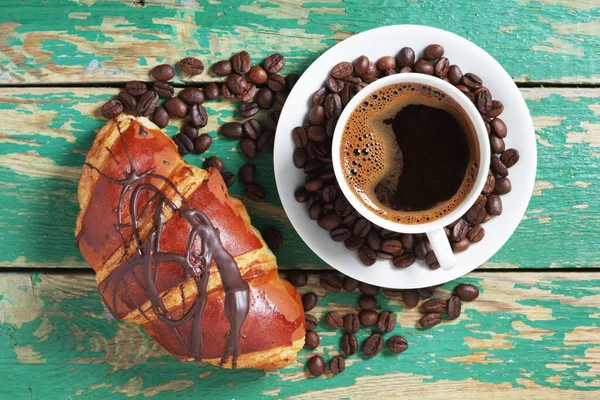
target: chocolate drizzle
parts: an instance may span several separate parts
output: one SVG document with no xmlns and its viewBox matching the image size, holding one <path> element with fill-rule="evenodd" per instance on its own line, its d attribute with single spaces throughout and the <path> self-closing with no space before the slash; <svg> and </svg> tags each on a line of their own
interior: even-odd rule
<svg viewBox="0 0 600 400">
<path fill-rule="evenodd" d="M 121 141 L 129 162 L 129 171 L 123 171 L 123 179 L 110 178 L 89 163 L 84 164 L 99 173 L 101 177 L 113 184 L 121 186 L 115 228 L 122 238 L 124 249 L 124 267 L 114 271 L 101 283 L 102 290 L 112 285 L 112 296 L 107 295 L 104 300 L 111 313 L 116 317 L 117 292 L 121 286 L 140 313 L 151 323 L 155 324 L 133 297 L 125 279 L 127 275 L 133 278 L 146 293 L 151 303 L 152 310 L 159 320 L 165 324 L 194 359 L 201 360 L 203 351 L 202 330 L 203 315 L 207 301 L 207 286 L 209 279 L 211 262 L 215 260 L 225 291 L 224 311 L 230 325 L 221 365 L 232 356 L 232 367 L 236 369 L 236 361 L 241 352 L 241 327 L 249 311 L 249 286 L 243 279 L 236 263 L 230 253 L 226 251 L 221 242 L 218 231 L 204 213 L 190 205 L 171 180 L 164 176 L 153 173 L 154 167 L 145 172 L 139 173 L 135 168 L 125 143 L 119 124 L 117 124 Z M 193 277 L 197 291 L 197 295 L 191 306 L 186 311 L 184 288 L 184 282 L 178 285 L 182 300 L 182 316 L 177 318 L 168 310 L 156 285 L 160 267 L 164 263 L 177 263 L 185 272 L 185 283 Z M 168 209 L 179 214 L 191 227 L 184 254 L 162 251 L 160 244 L 163 227 L 163 212 Z M 155 205 L 151 225 L 145 241 L 142 240 L 138 224 L 144 213 Z M 180 207 L 154 184 L 150 183 L 151 178 L 160 181 L 173 190 L 181 202 Z M 124 222 L 122 216 L 123 202 L 128 192 L 132 192 L 129 203 L 130 222 Z M 181 334 L 178 328 L 191 323 L 191 335 L 188 342 Z M 127 227 L 132 229 L 132 237 L 128 243 L 122 229 Z M 143 193 L 148 193 L 152 195 L 145 205 L 139 205 Z M 141 267 L 143 283 L 131 269 Z M 134 239 L 135 251 L 130 255 L 127 250 Z M 139 126 L 141 135 L 143 127 Z M 112 297 L 110 302 L 106 297 Z"/>
</svg>

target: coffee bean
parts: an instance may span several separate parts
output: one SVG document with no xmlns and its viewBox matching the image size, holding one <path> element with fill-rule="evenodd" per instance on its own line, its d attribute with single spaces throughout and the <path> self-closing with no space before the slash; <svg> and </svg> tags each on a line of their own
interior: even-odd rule
<svg viewBox="0 0 600 400">
<path fill-rule="evenodd" d="M 431 250 L 431 246 L 428 240 L 420 240 L 422 241 L 418 241 L 413 249 L 414 255 L 415 253 L 416 258 L 421 260 L 425 258 L 425 257 Z"/>
<path fill-rule="evenodd" d="M 461 241 L 462 240 L 466 237 L 468 230 L 469 229 L 468 224 L 465 220 L 461 218 L 457 222 L 452 229 L 450 237 L 452 241 L 457 242 Z"/>
<path fill-rule="evenodd" d="M 116 116 L 120 115 L 123 111 L 123 104 L 118 100 L 110 100 L 103 105 L 101 109 L 101 112 L 104 118 L 109 119 L 115 118 Z"/>
<path fill-rule="evenodd" d="M 358 315 L 351 313 L 347 313 L 343 318 L 343 323 L 344 331 L 348 333 L 355 333 L 359 331 L 360 327 L 360 321 Z"/>
<path fill-rule="evenodd" d="M 336 186 L 332 185 L 328 185 L 326 186 L 325 186 L 322 193 L 322 197 L 325 202 L 334 203 L 339 193 L 339 188 Z"/>
<path fill-rule="evenodd" d="M 369 60 L 368 57 L 363 55 L 359 57 L 354 61 L 353 65 L 353 69 L 356 74 L 360 77 L 363 77 L 367 72 L 369 64 Z"/>
<path fill-rule="evenodd" d="M 359 289 L 362 293 L 373 297 L 379 294 L 380 288 L 376 286 L 362 282 L 360 282 L 359 285 Z"/>
<path fill-rule="evenodd" d="M 245 118 L 251 117 L 252 116 L 258 113 L 259 109 L 257 103 L 253 102 L 251 103 L 243 103 L 239 105 L 239 111 L 241 116 Z"/>
<path fill-rule="evenodd" d="M 344 290 L 350 292 L 354 291 L 358 286 L 359 282 L 355 279 L 348 276 L 345 276 L 342 285 Z"/>
<path fill-rule="evenodd" d="M 444 55 L 444 49 L 441 45 L 437 44 L 431 44 L 427 46 L 426 46 L 423 52 L 424 58 L 427 60 L 432 61 L 438 59 Z"/>
<path fill-rule="evenodd" d="M 384 294 L 389 297 L 402 297 L 403 295 L 404 290 L 402 289 L 398 289 L 384 288 L 382 289 Z"/>
<path fill-rule="evenodd" d="M 289 270 L 286 275 L 287 279 L 293 286 L 297 287 L 301 287 L 306 285 L 308 280 L 308 274 L 306 271 L 302 270 L 295 269 L 293 270 Z"/>
<path fill-rule="evenodd" d="M 366 246 L 362 246 L 358 251 L 358 256 L 361 262 L 366 266 L 370 266 L 372 265 L 376 262 L 377 258 L 377 254 L 370 247 Z"/>
<path fill-rule="evenodd" d="M 393 258 L 393 263 L 394 267 L 399 268 L 406 268 L 412 265 L 416 261 L 416 257 L 413 254 L 409 253 L 405 253 L 400 255 Z"/>
<path fill-rule="evenodd" d="M 338 312 L 332 311 L 328 312 L 325 316 L 325 321 L 330 327 L 334 329 L 338 329 L 343 326 L 343 318 Z"/>
<path fill-rule="evenodd" d="M 448 71 L 448 76 L 449 80 L 453 85 L 457 85 L 460 83 L 463 76 L 461 69 L 456 65 L 450 65 Z"/>
<path fill-rule="evenodd" d="M 195 87 L 185 87 L 177 96 L 182 99 L 187 105 L 202 104 L 205 99 L 205 95 L 203 91 Z"/>
<path fill-rule="evenodd" d="M 301 202 L 302 203 L 307 202 L 309 195 L 309 194 L 305 189 L 304 187 L 300 187 L 295 191 L 294 196 L 297 202 Z"/>
<path fill-rule="evenodd" d="M 433 298 L 422 304 L 420 311 L 422 314 L 439 313 L 446 312 L 446 300 L 439 298 Z"/>
<path fill-rule="evenodd" d="M 265 200 L 266 196 L 266 192 L 264 188 L 263 187 L 257 184 L 253 183 L 252 184 L 248 184 L 244 193 L 245 196 L 252 201 L 256 202 L 260 202 Z"/>
<path fill-rule="evenodd" d="M 275 92 L 274 97 L 275 103 L 282 105 L 284 105 L 286 101 L 288 96 L 288 92 L 284 91 L 279 91 L 281 92 Z"/>
<path fill-rule="evenodd" d="M 477 94 L 476 101 L 476 105 L 478 110 L 481 114 L 485 114 L 489 112 L 491 110 L 492 104 L 492 97 L 489 91 L 487 90 L 482 90 Z"/>
<path fill-rule="evenodd" d="M 319 280 L 321 286 L 326 290 L 332 292 L 340 292 L 342 288 L 342 279 L 335 273 L 327 271 L 328 272 L 321 273 Z"/>
<path fill-rule="evenodd" d="M 419 301 L 419 294 L 417 290 L 415 289 L 406 289 L 408 290 L 404 290 L 403 297 L 403 301 L 407 308 L 413 308 L 417 306 Z"/>
<path fill-rule="evenodd" d="M 345 85 L 344 81 L 340 80 L 337 79 L 331 76 L 329 76 L 326 82 L 326 85 L 330 92 L 335 93 L 340 93 L 346 85 Z"/>
<path fill-rule="evenodd" d="M 505 151 L 505 141 L 494 134 L 490 134 L 489 136 L 490 146 L 491 149 L 494 154 L 500 154 Z"/>
<path fill-rule="evenodd" d="M 311 330 L 307 330 L 305 336 L 305 343 L 304 347 L 309 349 L 313 349 L 317 348 L 320 342 L 320 339 L 317 333 Z"/>
<path fill-rule="evenodd" d="M 313 179 L 306 182 L 305 183 L 305 187 L 308 192 L 316 192 L 320 190 L 323 186 L 325 182 L 321 179 Z"/>
<path fill-rule="evenodd" d="M 135 97 L 126 92 L 120 92 L 118 96 L 118 99 L 121 103 L 124 109 L 128 111 L 135 111 L 137 103 Z"/>
<path fill-rule="evenodd" d="M 376 253 L 375 251 L 377 258 L 378 258 L 386 260 L 393 260 L 394 256 L 395 255 L 382 251 L 377 251 Z"/>
<path fill-rule="evenodd" d="M 467 238 L 464 238 L 464 239 L 458 242 L 453 242 L 451 246 L 453 251 L 456 252 L 462 252 L 467 250 L 470 246 L 471 241 Z"/>
<path fill-rule="evenodd" d="M 359 314 L 359 316 L 360 324 L 365 327 L 376 325 L 378 321 L 379 316 L 378 316 L 377 312 L 369 310 L 362 310 Z"/>
<path fill-rule="evenodd" d="M 410 73 L 412 72 L 412 68 L 408 67 L 402 67 L 399 72 L 400 73 Z"/>
<path fill-rule="evenodd" d="M 486 213 L 485 208 L 481 205 L 476 203 L 467 211 L 466 216 L 467 221 L 473 225 L 481 224 L 482 223 Z"/>
<path fill-rule="evenodd" d="M 176 135 L 173 139 L 174 143 L 177 145 L 179 153 L 182 155 L 184 155 L 188 154 L 193 151 L 193 143 L 187 135 L 181 133 Z"/>
<path fill-rule="evenodd" d="M 216 63 L 212 66 L 213 72 L 218 76 L 226 76 L 231 74 L 232 70 L 232 65 L 230 61 L 226 60 L 223 60 Z"/>
<path fill-rule="evenodd" d="M 238 122 L 230 122 L 225 124 L 220 127 L 220 133 L 226 138 L 231 139 L 235 139 L 235 140 L 243 138 L 243 125 Z"/>
<path fill-rule="evenodd" d="M 217 84 L 215 83 L 209 83 L 204 87 L 203 92 L 204 96 L 206 100 L 213 100 L 219 97 L 219 89 Z"/>
<path fill-rule="evenodd" d="M 330 360 L 329 364 L 331 372 L 335 375 L 342 373 L 345 369 L 345 359 L 339 356 L 335 356 Z"/>
<path fill-rule="evenodd" d="M 294 143 L 296 147 L 301 148 L 305 148 L 308 143 L 308 137 L 306 132 L 303 127 L 297 126 L 299 127 L 295 127 L 292 131 L 292 138 Z"/>
<path fill-rule="evenodd" d="M 494 118 L 499 116 L 503 112 L 504 108 L 504 106 L 500 101 L 496 100 L 492 100 L 492 104 L 491 109 L 487 112 L 487 116 L 491 118 Z"/>
<path fill-rule="evenodd" d="M 133 96 L 139 96 L 143 94 L 147 91 L 147 87 L 145 83 L 140 81 L 131 81 L 126 84 L 125 88 L 126 92 Z"/>
<path fill-rule="evenodd" d="M 276 53 L 266 58 L 263 64 L 264 67 L 269 74 L 276 74 L 284 68 L 285 64 L 285 57 L 280 54 Z"/>
<path fill-rule="evenodd" d="M 425 287 L 423 288 L 418 288 L 417 291 L 419 295 L 423 298 L 429 298 L 433 296 L 435 292 L 435 287 Z"/>
<path fill-rule="evenodd" d="M 251 59 L 249 55 L 246 51 L 241 51 L 234 55 L 232 59 L 232 66 L 234 71 L 238 74 L 243 75 L 248 73 L 251 67 Z"/>
<path fill-rule="evenodd" d="M 230 90 L 226 83 L 221 86 L 221 92 L 223 96 L 224 99 L 230 100 L 235 98 L 235 94 L 232 92 Z"/>
<path fill-rule="evenodd" d="M 215 156 L 211 156 L 204 161 L 203 166 L 204 169 L 213 168 L 217 169 L 220 173 L 223 173 L 225 169 L 224 163 L 223 162 L 219 157 Z"/>
<path fill-rule="evenodd" d="M 136 110 L 139 115 L 144 116 L 148 116 L 153 114 L 158 105 L 158 101 L 159 97 L 157 93 L 151 90 L 148 90 L 140 97 L 137 103 Z"/>
<path fill-rule="evenodd" d="M 500 157 L 500 161 L 508 168 L 510 168 L 516 164 L 519 160 L 520 155 L 518 151 L 514 148 L 510 148 L 505 151 L 504 151 Z"/>
<path fill-rule="evenodd" d="M 396 60 L 394 57 L 390 56 L 384 56 L 380 58 L 379 59 L 376 64 L 378 70 L 382 71 L 386 71 L 388 69 L 395 69 L 396 67 Z"/>
<path fill-rule="evenodd" d="M 353 209 L 351 205 L 349 203 L 345 198 L 344 196 L 339 196 L 336 200 L 334 208 L 335 212 L 342 217 L 345 217 L 352 213 Z"/>
<path fill-rule="evenodd" d="M 305 329 L 308 330 L 314 330 L 318 326 L 318 322 L 317 318 L 312 315 L 308 314 L 305 314 Z"/>
<path fill-rule="evenodd" d="M 242 153 L 246 158 L 251 159 L 255 158 L 258 154 L 258 150 L 256 142 L 250 139 L 244 138 L 240 143 L 240 148 Z"/>
<path fill-rule="evenodd" d="M 317 377 L 322 375 L 325 371 L 325 363 L 323 359 L 320 355 L 314 355 L 309 359 L 307 363 L 307 367 L 309 372 L 313 377 Z"/>
<path fill-rule="evenodd" d="M 260 89 L 255 97 L 255 100 L 259 107 L 266 110 L 272 108 L 274 103 L 274 98 L 273 93 L 270 89 L 265 87 Z"/>
<path fill-rule="evenodd" d="M 157 66 L 152 69 L 152 76 L 158 81 L 167 81 L 173 78 L 175 73 L 174 68 L 170 65 L 166 64 L 162 64 Z"/>
<path fill-rule="evenodd" d="M 233 73 L 228 76 L 227 81 L 227 85 L 233 94 L 239 95 L 245 93 L 248 89 L 251 84 L 246 80 L 243 76 L 236 73 Z"/>
<path fill-rule="evenodd" d="M 428 329 L 433 327 L 437 325 L 441 322 L 441 318 L 440 314 L 428 314 L 423 316 L 420 320 L 420 324 L 423 329 Z"/>
<path fill-rule="evenodd" d="M 403 249 L 401 241 L 397 239 L 387 239 L 382 241 L 381 246 L 381 250 L 387 253 L 392 254 L 396 254 L 400 253 Z"/>
<path fill-rule="evenodd" d="M 342 218 L 333 212 L 329 212 L 323 216 L 319 219 L 319 225 L 323 228 L 330 231 L 340 226 Z"/>
<path fill-rule="evenodd" d="M 510 180 L 507 178 L 500 178 L 502 179 L 497 179 L 495 185 L 493 192 L 500 195 L 505 194 L 510 192 L 512 188 Z"/>
<path fill-rule="evenodd" d="M 362 238 L 366 237 L 371 229 L 372 225 L 369 221 L 363 218 L 357 221 L 353 228 L 353 234 L 357 236 Z"/>
<path fill-rule="evenodd" d="M 251 84 L 249 84 L 248 88 L 244 93 L 237 96 L 237 99 L 241 102 L 246 102 L 246 103 L 254 101 L 257 91 L 257 89 L 255 85 Z"/>
<path fill-rule="evenodd" d="M 487 206 L 487 210 L 490 215 L 501 215 L 502 213 L 502 201 L 499 196 L 500 195 L 494 194 L 490 194 L 488 198 Z"/>
<path fill-rule="evenodd" d="M 198 130 L 191 124 L 189 123 L 184 125 L 181 129 L 181 133 L 185 134 L 192 141 L 196 140 L 198 136 Z"/>
<path fill-rule="evenodd" d="M 317 104 L 321 104 L 322 105 L 327 94 L 327 92 L 326 88 L 322 87 L 323 88 L 318 89 L 313 95 L 311 100 L 313 105 Z"/>
<path fill-rule="evenodd" d="M 415 72 L 429 75 L 433 75 L 434 71 L 434 68 L 432 64 L 428 61 L 423 59 L 420 59 L 416 61 L 415 66 L 414 68 Z"/>
<path fill-rule="evenodd" d="M 325 97 L 324 102 L 324 107 L 325 117 L 328 119 L 334 119 L 338 118 L 341 113 L 342 109 L 341 99 L 339 95 L 335 94 L 330 94 Z"/>
<path fill-rule="evenodd" d="M 324 128 L 321 126 L 314 125 L 309 128 L 307 132 L 308 138 L 310 140 L 314 142 L 322 142 L 326 141 L 328 137 L 326 133 Z"/>
<path fill-rule="evenodd" d="M 169 116 L 167 112 L 162 106 L 158 106 L 155 110 L 152 118 L 155 124 L 160 128 L 165 128 L 169 123 Z"/>
<path fill-rule="evenodd" d="M 254 182 L 254 181 L 256 177 L 256 166 L 253 164 L 248 163 L 239 168 L 238 175 L 243 183 L 248 184 Z"/>
<path fill-rule="evenodd" d="M 476 243 L 482 240 L 485 234 L 485 232 L 484 228 L 480 225 L 474 225 L 470 230 L 467 235 L 468 238 L 471 242 Z"/>
<path fill-rule="evenodd" d="M 388 347 L 391 352 L 397 354 L 395 353 L 400 353 L 406 351 L 408 347 L 408 343 L 406 339 L 404 337 L 400 336 L 392 336 L 388 341 Z"/>
<path fill-rule="evenodd" d="M 362 348 L 363 352 L 366 356 L 371 357 L 376 356 L 382 349 L 384 345 L 384 340 L 381 335 L 377 333 L 373 333 L 367 339 L 364 343 Z"/>
<path fill-rule="evenodd" d="M 348 356 L 350 356 L 356 354 L 358 350 L 358 342 L 355 335 L 351 333 L 344 333 L 341 340 L 342 344 L 342 351 Z"/>
<path fill-rule="evenodd" d="M 318 201 L 314 203 L 309 205 L 308 204 L 309 212 L 309 218 L 313 220 L 317 220 L 322 215 L 323 211 L 323 205 Z M 331 230 L 330 235 L 334 241 L 338 242 L 342 242 L 351 236 L 346 228 L 339 228 L 332 231 Z M 345 230 L 348 235 L 344 235 L 344 232 L 340 232 L 340 229 Z"/>
<path fill-rule="evenodd" d="M 208 120 L 208 115 L 206 109 L 201 105 L 194 105 L 190 107 L 189 112 L 190 120 L 193 125 L 199 128 L 207 126 Z"/>
<path fill-rule="evenodd" d="M 367 295 L 363 295 L 359 298 L 358 302 L 359 308 L 362 310 L 370 311 L 375 309 L 377 305 L 377 303 L 376 299 L 372 296 Z"/>
<path fill-rule="evenodd" d="M 194 152 L 198 154 L 202 154 L 208 150 L 212 143 L 212 137 L 207 134 L 203 134 L 198 137 L 194 142 Z"/>
<path fill-rule="evenodd" d="M 367 238 L 367 243 L 371 249 L 377 251 L 381 249 L 381 245 L 382 239 L 380 234 L 379 231 L 373 229 L 371 230 L 370 230 L 366 238 Z"/>
<path fill-rule="evenodd" d="M 443 78 L 447 76 L 449 71 L 450 64 L 448 59 L 445 57 L 441 57 L 435 64 L 434 68 L 434 72 L 437 77 Z"/>
<path fill-rule="evenodd" d="M 299 77 L 297 74 L 293 73 L 290 74 L 289 74 L 285 77 L 286 83 L 286 88 L 289 92 L 290 91 L 292 90 L 299 79 Z"/>
<path fill-rule="evenodd" d="M 486 181 L 486 182 L 482 191 L 483 194 L 488 195 L 493 192 L 495 185 L 496 180 L 492 171 L 488 171 L 488 175 Z"/>
<path fill-rule="evenodd" d="M 181 60 L 179 64 L 182 71 L 190 75 L 197 75 L 201 74 L 204 70 L 204 64 L 198 58 L 188 57 Z"/>
<path fill-rule="evenodd" d="M 507 168 L 498 157 L 493 156 L 491 159 L 490 163 L 490 167 L 493 172 L 497 175 L 501 177 L 506 177 L 509 173 Z"/>
<path fill-rule="evenodd" d="M 267 73 L 262 67 L 258 66 L 252 66 L 249 71 L 248 76 L 249 81 L 254 84 L 257 85 L 261 85 L 266 83 L 268 79 L 268 77 Z"/>
<path fill-rule="evenodd" d="M 167 82 L 159 81 L 153 83 L 152 89 L 158 94 L 160 98 L 170 98 L 172 97 L 174 93 L 174 89 L 172 85 Z"/>
<path fill-rule="evenodd" d="M 379 315 L 377 324 L 378 328 L 382 333 L 386 333 L 391 332 L 394 328 L 396 324 L 396 318 L 394 313 L 389 311 L 382 311 Z"/>
<path fill-rule="evenodd" d="M 353 73 L 353 66 L 351 63 L 347 62 L 341 62 L 339 63 L 333 67 L 331 75 L 335 78 L 337 79 L 341 79 L 350 75 Z"/>
<path fill-rule="evenodd" d="M 476 75 L 471 73 L 467 73 L 462 77 L 461 82 L 462 84 L 469 88 L 474 89 L 478 88 L 482 86 L 482 80 Z"/>
<path fill-rule="evenodd" d="M 269 76 L 269 78 L 267 82 L 268 88 L 272 90 L 273 92 L 277 92 L 285 90 L 285 78 L 282 76 L 278 74 L 274 74 Z"/>
<path fill-rule="evenodd" d="M 456 295 L 463 301 L 472 301 L 476 299 L 479 295 L 479 289 L 475 286 L 471 284 L 460 284 L 455 287 L 454 291 Z"/>
<path fill-rule="evenodd" d="M 455 319 L 459 317 L 461 313 L 461 300 L 458 296 L 453 296 L 448 299 L 447 308 L 447 314 L 450 320 L 451 319 Z"/>
<path fill-rule="evenodd" d="M 169 98 L 163 105 L 166 110 L 170 116 L 178 118 L 183 118 L 187 115 L 188 111 L 188 107 L 181 99 L 177 98 Z"/>
<path fill-rule="evenodd" d="M 302 302 L 304 310 L 305 311 L 309 311 L 313 309 L 316 305 L 318 300 L 318 298 L 316 294 L 312 292 L 309 292 L 302 295 Z"/>
<path fill-rule="evenodd" d="M 228 188 L 229 188 L 234 184 L 235 180 L 235 175 L 231 172 L 227 171 L 222 174 L 222 176 L 223 180 Z"/>
<path fill-rule="evenodd" d="M 405 47 L 400 50 L 400 51 L 397 57 L 397 62 L 398 66 L 403 67 L 408 67 L 412 68 L 414 66 L 415 62 L 415 53 L 413 49 L 409 47 Z"/>
</svg>

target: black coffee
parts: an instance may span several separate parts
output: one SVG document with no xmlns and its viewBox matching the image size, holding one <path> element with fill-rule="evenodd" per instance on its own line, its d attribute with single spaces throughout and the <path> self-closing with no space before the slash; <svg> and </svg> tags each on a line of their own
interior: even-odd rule
<svg viewBox="0 0 600 400">
<path fill-rule="evenodd" d="M 422 84 L 402 83 L 387 86 L 375 92 L 353 110 L 344 130 L 340 151 L 341 161 L 346 181 L 364 205 L 386 219 L 407 224 L 423 223 L 438 219 L 455 209 L 471 191 L 477 177 L 479 156 L 474 127 L 461 107 L 451 98 L 441 91 Z"/>
</svg>

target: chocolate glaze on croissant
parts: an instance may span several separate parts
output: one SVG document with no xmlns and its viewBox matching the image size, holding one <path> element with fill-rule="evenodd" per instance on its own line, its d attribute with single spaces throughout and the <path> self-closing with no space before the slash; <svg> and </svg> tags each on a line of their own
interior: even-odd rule
<svg viewBox="0 0 600 400">
<path fill-rule="evenodd" d="M 279 278 L 275 258 L 251 224 L 245 208 L 238 199 L 230 197 L 219 172 L 213 169 L 206 171 L 184 163 L 171 140 L 147 119 L 121 116 L 106 124 L 99 132 L 87 157 L 78 192 L 81 211 L 77 218 L 76 236 L 80 251 L 95 271 L 99 290 L 108 308 L 115 317 L 137 323 L 162 346 L 177 358 L 202 360 L 228 367 L 271 369 L 282 367 L 294 361 L 304 342 L 304 315 L 299 295 L 288 282 Z"/>
</svg>

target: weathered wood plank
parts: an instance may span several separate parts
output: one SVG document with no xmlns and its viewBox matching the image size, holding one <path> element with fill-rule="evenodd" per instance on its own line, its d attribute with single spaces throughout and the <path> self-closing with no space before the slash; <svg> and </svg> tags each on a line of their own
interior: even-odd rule
<svg viewBox="0 0 600 400">
<path fill-rule="evenodd" d="M 335 332 L 322 322 L 317 329 L 321 337 L 321 344 L 315 351 L 303 351 L 296 363 L 282 370 L 266 373 L 252 370 L 228 371 L 202 364 L 198 365 L 175 361 L 149 339 L 135 325 L 116 322 L 104 308 L 91 274 L 48 274 L 0 273 L 0 376 L 4 377 L 0 390 L 3 398 L 41 397 L 50 398 L 97 397 L 123 398 L 138 395 L 166 398 L 194 397 L 211 398 L 238 398 L 240 393 L 281 398 L 291 396 L 302 398 L 370 398 L 392 393 L 421 396 L 424 390 L 434 398 L 463 398 L 484 390 L 487 398 L 515 398 L 598 397 L 590 391 L 600 389 L 600 314 L 597 306 L 600 299 L 600 273 L 474 273 L 459 281 L 476 283 L 483 292 L 476 302 L 463 304 L 463 316 L 427 331 L 417 330 L 418 310 L 405 310 L 401 301 L 380 294 L 377 299 L 382 308 L 396 312 L 398 325 L 386 338 L 399 333 L 408 339 L 409 349 L 398 357 L 386 351 L 371 360 L 359 354 L 348 358 L 346 372 L 335 377 L 329 374 L 310 380 L 304 370 L 304 362 L 313 353 L 323 354 L 326 360 L 338 353 L 341 331 Z M 336 310 L 343 313 L 355 311 L 359 293 L 325 293 L 318 285 L 318 276 L 312 273 L 308 284 L 300 292 L 315 291 L 319 297 L 318 306 L 310 312 L 321 319 L 326 311 Z M 445 285 L 438 293 L 445 298 L 457 282 Z M 361 342 L 368 336 L 370 330 L 364 329 L 358 334 Z"/>
<path fill-rule="evenodd" d="M 355 33 L 380 26 L 402 23 L 428 25 L 450 30 L 473 41 L 491 54 L 519 81 L 579 83 L 600 83 L 600 64 L 595 62 L 600 41 L 599 4 L 593 0 L 558 0 L 535 2 L 524 0 L 513 2 L 467 0 L 457 5 L 448 1 L 433 0 L 381 2 L 370 0 L 320 0 L 309 3 L 285 0 L 193 2 L 182 0 L 154 1 L 78 1 L 60 0 L 51 2 L 4 0 L 0 23 L 0 84 L 99 82 L 120 82 L 141 77 L 150 67 L 163 62 L 173 63 L 188 55 L 200 56 L 207 64 L 246 48 L 258 60 L 275 51 L 285 54 L 290 62 L 286 72 L 301 72 L 321 53 L 335 43 Z M 206 73 L 197 80 L 211 79 Z"/>
<path fill-rule="evenodd" d="M 73 232 L 77 210 L 76 188 L 81 166 L 97 130 L 104 123 L 98 115 L 99 106 L 115 93 L 117 89 L 68 89 L 12 89 L 0 93 L 0 118 L 3 128 L 0 136 L 0 267 L 86 267 L 75 246 Z M 538 183 L 526 217 L 511 239 L 486 267 L 517 268 L 600 267 L 600 255 L 592 244 L 600 244 L 599 216 L 600 212 L 600 163 L 599 136 L 600 116 L 599 107 L 600 89 L 524 89 L 523 93 L 531 110 L 537 131 L 539 154 Z M 274 226 L 282 229 L 286 244 L 277 255 L 281 266 L 306 266 L 310 268 L 324 265 L 303 243 L 287 222 L 276 192 L 270 155 L 261 155 L 254 161 L 260 168 L 259 182 L 268 189 L 268 202 L 257 204 L 248 203 L 255 225 L 259 227 Z M 216 140 L 207 156 L 217 154 L 225 160 L 228 169 L 235 172 L 246 160 L 237 150 L 237 143 L 221 138 Z M 206 104 L 211 118 L 205 131 L 216 138 L 218 125 L 236 118 L 229 103 L 216 101 Z M 190 155 L 185 157 L 190 163 L 201 165 L 203 156 Z M 231 189 L 233 194 L 240 195 L 244 188 L 237 182 Z M 169 125 L 168 134 L 177 133 L 177 127 Z"/>
</svg>

